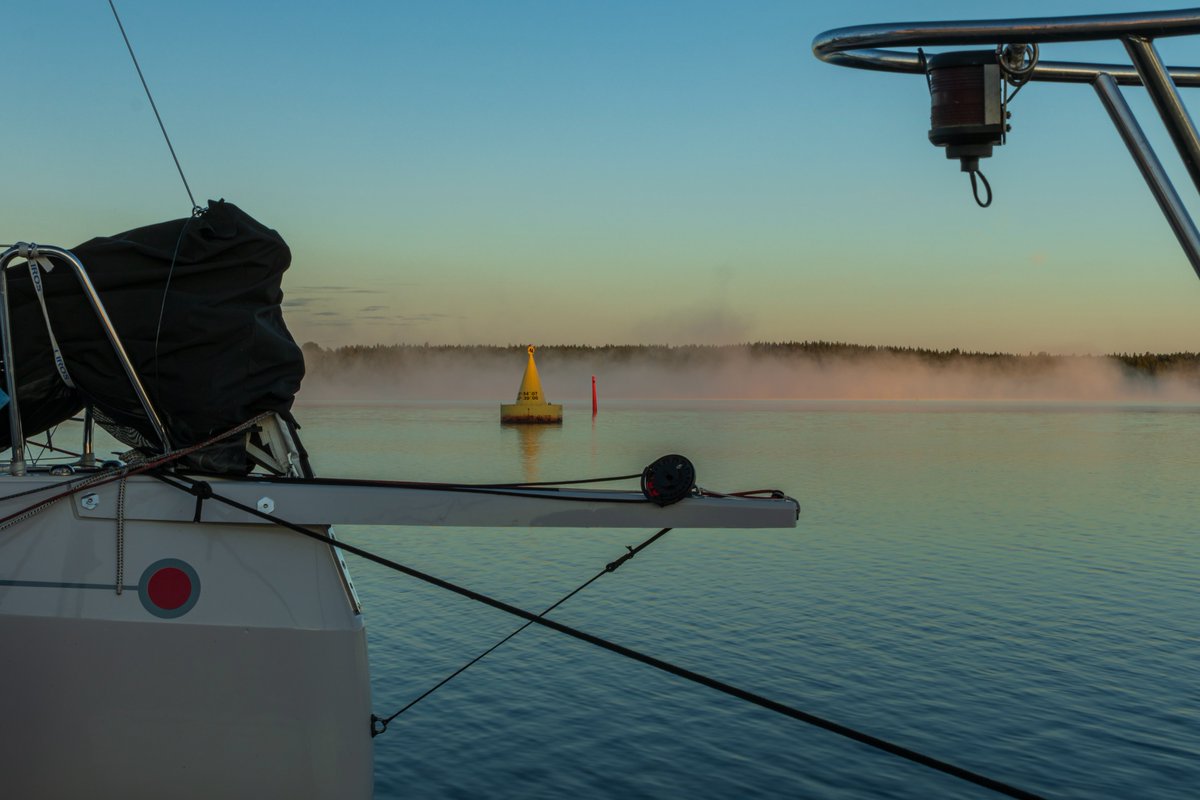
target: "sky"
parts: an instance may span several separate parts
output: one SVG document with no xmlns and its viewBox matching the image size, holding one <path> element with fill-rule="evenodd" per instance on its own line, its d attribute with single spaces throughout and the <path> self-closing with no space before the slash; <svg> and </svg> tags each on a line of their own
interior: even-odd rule
<svg viewBox="0 0 1200 800">
<path fill-rule="evenodd" d="M 820 63 L 810 53 L 813 37 L 830 28 L 876 22 L 1080 14 L 1162 9 L 1157 3 L 1064 0 L 994 4 L 916 0 L 909 2 L 476 0 L 318 2 L 240 0 L 191 3 L 120 0 L 117 5 L 196 199 L 226 198 L 284 235 L 294 255 L 284 282 L 286 319 L 297 341 L 322 344 L 702 344 L 802 340 L 1011 352 L 1089 353 L 1200 350 L 1200 284 L 1090 87 L 1033 83 L 1014 100 L 1010 141 L 982 166 L 996 196 L 990 209 L 976 208 L 966 176 L 928 142 L 929 94 L 920 77 L 848 70 Z M 0 196 L 0 240 L 67 245 L 188 214 L 189 202 L 105 0 L 42 0 L 5 9 L 5 29 L 17 33 L 0 84 L 9 119 L 0 131 L 0 161 L 8 187 Z M 1194 216 L 1200 202 L 1142 89 L 1125 91 Z M 1043 46 L 1045 60 L 1127 61 L 1119 44 Z M 1200 64 L 1200 37 L 1157 42 L 1169 64 Z M 1183 92 L 1192 117 L 1200 119 L 1200 89 Z"/>
</svg>

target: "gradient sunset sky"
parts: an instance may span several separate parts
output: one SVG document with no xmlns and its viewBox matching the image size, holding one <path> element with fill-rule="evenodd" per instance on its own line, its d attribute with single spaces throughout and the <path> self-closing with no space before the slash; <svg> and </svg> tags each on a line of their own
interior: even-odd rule
<svg viewBox="0 0 1200 800">
<path fill-rule="evenodd" d="M 810 41 L 827 28 L 875 22 L 1118 12 L 1179 7 L 1104 0 L 973 2 L 565 2 L 561 0 L 337 2 L 230 0 L 185 3 L 120 0 L 117 5 L 197 199 L 225 197 L 283 234 L 295 259 L 284 283 L 287 321 L 297 339 L 332 346 L 354 343 L 725 343 L 806 339 L 1011 352 L 1175 351 L 1200 349 L 1200 285 L 1090 86 L 1031 84 L 1014 100 L 1010 142 L 982 165 L 996 195 L 991 209 L 975 207 L 966 176 L 928 141 L 928 92 L 921 78 L 837 69 L 814 60 Z M 10 47 L 0 86 L 8 117 L 0 135 L 6 190 L 0 200 L 0 240 L 71 244 L 188 213 L 190 206 L 106 2 L 42 0 L 5 8 Z M 1200 202 L 1142 89 L 1125 91 L 1194 216 Z M 1042 58 L 1127 62 L 1119 44 L 1044 46 Z M 1200 64 L 1200 38 L 1158 40 L 1169 64 Z M 1200 118 L 1200 90 L 1183 90 L 1193 118 Z"/>
</svg>

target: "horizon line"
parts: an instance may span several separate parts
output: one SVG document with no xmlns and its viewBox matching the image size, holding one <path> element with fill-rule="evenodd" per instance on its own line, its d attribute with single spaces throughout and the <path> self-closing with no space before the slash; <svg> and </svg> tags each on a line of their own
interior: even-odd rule
<svg viewBox="0 0 1200 800">
<path fill-rule="evenodd" d="M 974 356 L 1028 358 L 1088 358 L 1177 357 L 1200 360 L 1200 351 L 1140 351 L 1132 350 L 1106 353 L 1030 351 L 1024 353 L 1005 351 L 968 350 L 957 347 L 939 348 L 908 345 L 878 345 L 816 339 L 812 340 L 757 341 L 719 344 L 688 343 L 684 344 L 650 343 L 624 344 L 609 343 L 601 345 L 572 343 L 532 344 L 537 350 L 591 350 L 596 351 L 630 349 L 663 350 L 708 350 L 762 348 L 786 349 L 883 351 L 888 352 L 970 357 Z M 306 350 L 313 346 L 323 353 L 357 349 L 375 350 L 382 349 L 457 349 L 524 350 L 532 343 L 487 344 L 483 343 L 459 344 L 420 342 L 375 343 L 328 346 L 309 340 L 299 346 Z"/>
</svg>

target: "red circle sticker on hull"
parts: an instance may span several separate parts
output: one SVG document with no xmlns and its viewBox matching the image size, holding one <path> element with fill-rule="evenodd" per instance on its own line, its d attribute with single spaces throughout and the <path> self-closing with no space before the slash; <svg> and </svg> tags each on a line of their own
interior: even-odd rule
<svg viewBox="0 0 1200 800">
<path fill-rule="evenodd" d="M 169 558 L 157 561 L 147 567 L 143 573 L 138 586 L 139 597 L 145 609 L 155 616 L 162 618 L 177 618 L 190 611 L 198 599 L 200 591 L 199 577 L 194 569 L 187 563 L 178 559 Z"/>
</svg>

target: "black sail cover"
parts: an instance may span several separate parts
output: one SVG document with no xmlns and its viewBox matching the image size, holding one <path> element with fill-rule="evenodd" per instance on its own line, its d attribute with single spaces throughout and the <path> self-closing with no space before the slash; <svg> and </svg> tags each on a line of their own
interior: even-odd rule
<svg viewBox="0 0 1200 800">
<path fill-rule="evenodd" d="M 161 223 L 86 242 L 73 249 L 87 271 L 152 402 L 166 428 L 172 449 L 199 443 L 265 411 L 288 413 L 304 374 L 303 354 L 286 328 L 281 309 L 281 279 L 290 262 L 290 250 L 282 238 L 231 203 L 213 200 L 200 216 Z M 9 269 L 9 288 L 19 405 L 25 436 L 40 433 L 79 412 L 87 402 L 94 406 L 98 422 L 121 441 L 146 453 L 161 451 L 161 444 L 74 275 L 66 264 L 54 260 L 54 269 L 42 276 L 49 319 L 75 389 L 65 385 L 55 364 L 43 315 L 27 268 Z M 252 466 L 239 442 L 205 450 L 190 459 L 190 467 L 221 473 L 245 473 Z M 0 413 L 0 447 L 11 445 L 8 413 Z"/>
</svg>

